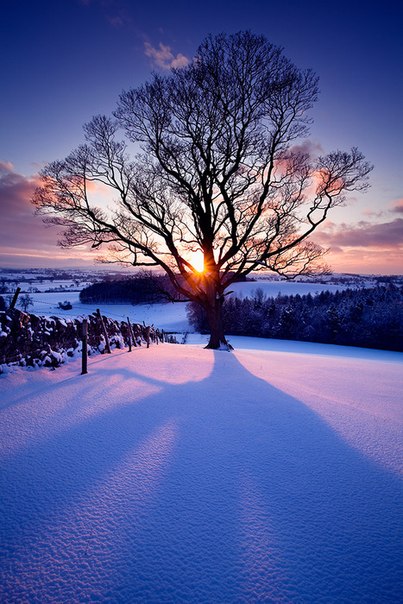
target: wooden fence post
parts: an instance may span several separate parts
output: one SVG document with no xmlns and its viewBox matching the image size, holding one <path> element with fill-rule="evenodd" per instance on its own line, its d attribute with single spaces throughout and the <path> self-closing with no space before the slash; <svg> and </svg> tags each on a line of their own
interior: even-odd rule
<svg viewBox="0 0 403 604">
<path fill-rule="evenodd" d="M 21 287 L 17 287 L 12 300 L 9 307 L 9 310 L 13 310 L 14 309 L 19 295 L 21 291 Z"/>
<path fill-rule="evenodd" d="M 101 314 L 100 309 L 96 309 L 96 311 L 98 318 L 99 318 L 103 334 L 105 339 L 106 347 L 106 351 L 109 355 L 111 352 L 111 350 L 108 336 L 104 322 Z"/>
<path fill-rule="evenodd" d="M 83 319 L 81 326 L 82 334 L 81 332 L 82 344 L 82 370 L 81 375 L 87 374 L 88 373 L 87 368 L 87 359 L 88 355 L 87 342 L 87 336 L 88 332 L 87 327 L 87 319 Z"/>
<path fill-rule="evenodd" d="M 137 347 L 136 339 L 135 339 L 131 323 L 129 317 L 127 317 L 129 333 L 129 338 L 133 344 L 134 347 Z M 131 351 L 131 348 L 130 349 Z"/>
<path fill-rule="evenodd" d="M 128 325 L 128 342 L 129 352 L 133 351 L 132 350 L 132 339 L 130 329 L 129 321 L 129 317 L 127 317 Z"/>
<path fill-rule="evenodd" d="M 150 326 L 146 326 L 144 331 L 145 333 L 145 341 L 146 339 L 147 348 L 149 348 L 150 344 Z"/>
</svg>

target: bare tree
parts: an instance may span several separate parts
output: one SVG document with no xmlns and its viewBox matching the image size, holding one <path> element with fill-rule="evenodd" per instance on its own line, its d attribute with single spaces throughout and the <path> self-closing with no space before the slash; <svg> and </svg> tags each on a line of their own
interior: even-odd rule
<svg viewBox="0 0 403 604">
<path fill-rule="evenodd" d="M 25 294 L 19 298 L 19 303 L 21 307 L 24 312 L 27 312 L 29 307 L 34 305 L 33 297 L 28 294 Z"/>
<path fill-rule="evenodd" d="M 326 218 L 330 209 L 342 203 L 347 192 L 366 188 L 368 174 L 372 168 L 356 148 L 347 153 L 338 151 L 313 159 L 296 144 L 308 135 L 310 120 L 308 112 L 317 99 L 318 79 L 310 70 L 299 70 L 274 46 L 263 37 L 245 31 L 233 35 L 209 36 L 200 46 L 193 61 L 186 67 L 173 70 L 166 76 L 155 74 L 147 84 L 121 94 L 113 119 L 97 115 L 85 128 L 86 142 L 62 161 L 51 162 L 41 173 L 42 183 L 35 193 L 34 203 L 47 220 L 65 227 L 63 246 L 90 244 L 94 247 L 106 246 L 116 259 L 138 266 L 157 266 L 165 271 L 178 292 L 201 305 L 206 312 L 211 332 L 208 347 L 215 349 L 227 344 L 222 325 L 221 311 L 226 291 L 233 282 L 255 270 L 266 269 L 291 277 L 320 268 L 323 251 L 308 238 Z M 100 209 L 91 200 L 97 182 L 107 186 L 113 195 L 114 209 Z M 205 269 L 197 271 L 193 260 L 196 253 L 202 254 Z M 130 158 L 129 147 L 142 151 Z M 119 128 L 127 135 L 119 138 Z"/>
</svg>

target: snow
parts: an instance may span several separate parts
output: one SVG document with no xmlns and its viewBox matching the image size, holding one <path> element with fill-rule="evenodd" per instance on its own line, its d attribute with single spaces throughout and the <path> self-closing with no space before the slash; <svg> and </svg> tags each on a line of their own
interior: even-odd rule
<svg viewBox="0 0 403 604">
<path fill-rule="evenodd" d="M 17 370 L 0 378 L 1 540 L 1 600 L 8 603 L 103 602 L 107 603 L 342 602 L 399 602 L 403 590 L 402 555 L 402 410 L 403 354 L 321 345 L 233 337 L 234 353 L 206 350 L 199 344 L 154 346 L 89 358 L 89 373 L 82 377 L 77 359 L 56 370 Z"/>
<path fill-rule="evenodd" d="M 324 291 L 336 292 L 347 289 L 348 285 L 338 285 L 326 283 L 287 281 L 272 281 L 258 280 L 254 282 L 244 282 L 234 283 L 229 289 L 233 291 L 233 295 L 239 297 L 253 296 L 257 290 L 261 290 L 266 297 L 277 297 L 277 295 L 308 295 L 306 294 L 316 295 Z"/>
<path fill-rule="evenodd" d="M 128 315 L 132 322 L 152 324 L 161 329 L 171 332 L 187 332 L 192 330 L 187 318 L 186 303 L 176 303 L 133 305 L 127 304 L 104 304 L 100 303 L 88 304 L 82 304 L 79 299 L 79 292 L 70 292 L 66 290 L 62 292 L 30 293 L 34 303 L 29 309 L 30 313 L 47 316 L 56 315 L 66 317 L 76 317 L 87 316 L 99 308 L 104 315 L 120 320 L 126 321 Z M 290 295 L 304 295 L 310 293 L 314 295 L 326 290 L 335 291 L 347 288 L 341 285 L 279 281 L 267 281 L 261 280 L 254 282 L 234 283 L 229 290 L 239 297 L 253 296 L 259 288 L 266 297 L 275 297 L 279 294 Z M 65 311 L 60 309 L 57 304 L 65 299 L 70 302 L 74 308 Z"/>
<path fill-rule="evenodd" d="M 67 318 L 73 318 L 87 316 L 95 312 L 98 307 L 103 315 L 122 321 L 127 321 L 128 315 L 132 323 L 143 323 L 157 327 L 166 331 L 175 332 L 181 332 L 190 330 L 186 312 L 186 303 L 146 304 L 142 305 L 120 304 L 104 304 L 100 303 L 88 304 L 81 303 L 79 299 L 79 292 L 72 293 L 67 296 L 68 301 L 72 304 L 73 308 L 65 311 L 58 308 L 58 304 L 61 300 L 60 293 L 30 294 L 34 301 L 33 306 L 29 308 L 29 313 L 45 316 L 50 316 L 55 315 Z"/>
</svg>

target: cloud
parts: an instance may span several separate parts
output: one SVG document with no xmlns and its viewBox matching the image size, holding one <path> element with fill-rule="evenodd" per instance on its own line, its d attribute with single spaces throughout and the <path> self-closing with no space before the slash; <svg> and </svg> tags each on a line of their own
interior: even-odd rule
<svg viewBox="0 0 403 604">
<path fill-rule="evenodd" d="M 402 260 L 403 254 L 403 218 L 397 218 L 391 221 L 372 223 L 364 221 L 354 225 L 338 224 L 329 221 L 316 232 L 313 238 L 315 242 L 329 249 L 327 261 L 334 271 L 373 274 L 403 274 Z"/>
<path fill-rule="evenodd" d="M 392 221 L 379 223 L 371 223 L 363 221 L 353 226 L 342 224 L 337 226 L 332 223 L 329 224 L 314 238 L 323 245 L 328 245 L 340 247 L 351 247 L 355 248 L 359 247 L 368 248 L 390 248 L 398 246 L 403 246 L 403 218 L 397 218 Z"/>
<path fill-rule="evenodd" d="M 0 266 L 21 268 L 31 267 L 76 266 L 84 265 L 88 266 L 94 263 L 96 256 L 86 245 L 68 250 L 59 247 L 57 243 L 60 238 L 60 231 L 56 226 L 45 225 L 41 217 L 36 215 L 31 199 L 39 181 L 37 176 L 26 177 L 16 172 L 10 162 L 0 162 Z M 105 189 L 96 184 L 93 188 L 99 200 L 105 195 Z"/>
<path fill-rule="evenodd" d="M 14 167 L 12 163 L 10 162 L 6 162 L 0 161 L 0 176 L 4 171 L 4 173 L 11 172 L 14 170 Z"/>
<path fill-rule="evenodd" d="M 54 250 L 57 244 L 57 231 L 46 227 L 40 217 L 34 215 L 34 209 L 30 201 L 38 182 L 36 177 L 25 177 L 15 172 L 12 165 L 8 162 L 0 162 L 0 209 L 1 213 L 0 228 L 0 252 L 10 254 L 14 251 L 18 253 L 24 250 L 38 249 L 42 251 L 46 248 Z"/>
<path fill-rule="evenodd" d="M 182 68 L 189 64 L 189 59 L 183 54 L 179 53 L 175 56 L 172 51 L 171 47 L 160 42 L 158 48 L 153 47 L 147 40 L 144 44 L 144 49 L 145 55 L 151 59 L 153 65 L 161 69 Z"/>
<path fill-rule="evenodd" d="M 112 16 L 108 16 L 107 18 L 109 22 L 112 26 L 117 28 L 122 27 L 125 23 L 125 18 L 120 15 L 114 15 Z"/>
<path fill-rule="evenodd" d="M 115 7 L 113 6 L 107 7 L 107 11 L 105 16 L 110 25 L 115 28 L 120 28 L 130 26 L 132 23 L 132 19 L 126 8 L 119 7 Z"/>
<path fill-rule="evenodd" d="M 376 211 L 372 209 L 367 208 L 369 209 L 364 209 L 362 212 L 363 215 L 369 218 L 381 218 L 386 216 L 387 214 L 388 213 L 383 210 Z"/>
<path fill-rule="evenodd" d="M 125 3 L 120 0 L 78 0 L 81 5 L 85 7 L 91 7 L 98 11 L 109 24 L 114 28 L 121 28 L 125 26 L 130 26 L 132 23 L 132 19 L 126 6 Z"/>
<path fill-rule="evenodd" d="M 395 213 L 403 213 L 403 199 L 401 199 L 394 202 L 394 203 L 391 211 Z"/>
<path fill-rule="evenodd" d="M 324 153 L 324 150 L 320 143 L 309 139 L 306 139 L 297 145 L 293 145 L 290 150 L 296 153 L 306 154 L 311 157 L 316 157 L 319 155 Z"/>
<path fill-rule="evenodd" d="M 326 258 L 326 260 L 334 271 L 339 272 L 349 272 L 363 274 L 402 274 L 402 254 L 403 250 L 398 248 L 385 250 L 379 250 L 363 248 L 346 248 L 340 251 L 332 248 Z"/>
</svg>

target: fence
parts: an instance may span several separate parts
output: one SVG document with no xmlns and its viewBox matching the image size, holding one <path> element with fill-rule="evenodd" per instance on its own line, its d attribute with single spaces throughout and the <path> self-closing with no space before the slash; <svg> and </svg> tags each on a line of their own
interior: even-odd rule
<svg viewBox="0 0 403 604">
<path fill-rule="evenodd" d="M 132 347 L 143 346 L 149 347 L 151 343 L 174 342 L 173 336 L 166 336 L 163 331 L 153 327 L 130 322 L 129 318 L 125 321 L 118 321 L 102 315 L 99 310 L 83 319 L 66 319 L 54 316 L 49 318 L 26 313 L 10 307 L 7 311 L 0 312 L 0 365 L 41 366 L 56 368 L 66 361 L 68 357 L 74 357 L 81 353 L 82 357 L 82 373 L 87 373 L 87 355 L 97 353 L 106 354 L 110 353 L 112 348 L 127 348 L 131 351 Z"/>
</svg>

